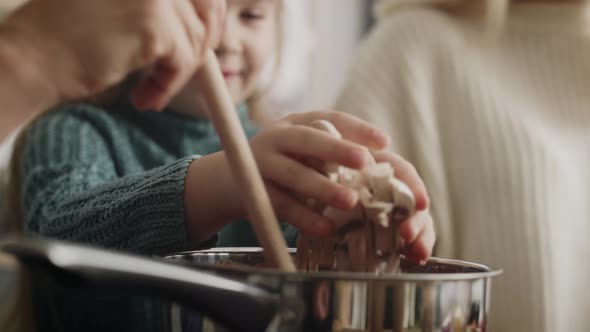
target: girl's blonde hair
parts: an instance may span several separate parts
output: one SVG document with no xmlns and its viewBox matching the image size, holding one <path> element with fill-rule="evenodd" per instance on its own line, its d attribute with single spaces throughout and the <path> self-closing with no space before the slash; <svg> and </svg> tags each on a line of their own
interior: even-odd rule
<svg viewBox="0 0 590 332">
<path fill-rule="evenodd" d="M 8 171 L 8 179 L 6 187 L 0 189 L 5 191 L 5 211 L 0 211 L 6 215 L 0 219 L 6 221 L 8 230 L 15 234 L 22 234 L 24 230 L 23 223 L 23 214 L 21 180 L 23 175 L 22 154 L 26 144 L 26 133 L 38 119 L 60 108 L 65 105 L 60 105 L 40 113 L 28 122 L 20 131 L 15 140 Z M 0 331 L 32 331 L 34 327 L 32 317 L 31 291 L 32 287 L 30 273 L 18 265 L 17 272 L 19 278 L 16 297 L 16 302 L 6 320 L 0 323 Z M 132 89 L 142 73 L 131 74 L 131 75 L 119 85 L 97 96 L 79 101 L 103 107 L 108 110 L 111 106 L 122 101 L 130 95 Z M 250 113 L 250 118 L 257 123 L 263 123 L 266 111 L 264 98 L 268 89 L 260 89 L 246 100 Z M 283 5 L 281 0 L 277 0 L 276 15 L 276 53 L 272 79 L 276 78 L 280 64 L 283 29 L 282 20 Z"/>
<path fill-rule="evenodd" d="M 390 13 L 403 7 L 422 5 L 428 5 L 436 7 L 454 14 L 465 16 L 479 17 L 485 21 L 487 30 L 492 33 L 496 33 L 502 29 L 504 25 L 511 0 L 379 0 L 375 7 L 375 14 L 378 18 L 390 15 Z"/>
</svg>

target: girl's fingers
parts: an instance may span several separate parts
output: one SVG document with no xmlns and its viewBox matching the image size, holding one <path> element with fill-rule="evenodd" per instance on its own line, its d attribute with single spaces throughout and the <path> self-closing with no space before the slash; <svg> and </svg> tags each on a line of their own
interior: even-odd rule
<svg viewBox="0 0 590 332">
<path fill-rule="evenodd" d="M 339 139 L 327 133 L 307 126 L 296 125 L 285 128 L 286 130 L 277 130 L 274 142 L 277 149 L 283 153 L 302 158 L 315 158 L 327 162 L 331 162 L 351 168 L 358 169 L 368 166 L 372 162 L 373 158 L 367 149 L 355 143 L 348 141 Z"/>
<path fill-rule="evenodd" d="M 399 225 L 399 232 L 401 236 L 405 243 L 410 244 L 414 243 L 422 233 L 427 226 L 432 225 L 432 219 L 429 213 L 430 212 L 422 211 L 414 214 L 414 215 L 407 219 Z"/>
<path fill-rule="evenodd" d="M 292 114 L 285 119 L 293 124 L 306 126 L 317 120 L 325 120 L 331 122 L 338 130 L 342 135 L 344 139 L 354 142 L 372 149 L 380 150 L 386 148 L 389 144 L 389 137 L 383 132 L 375 127 L 360 119 L 346 113 L 330 111 L 314 111 L 316 112 L 298 113 Z"/>
<path fill-rule="evenodd" d="M 377 162 L 387 162 L 391 164 L 395 171 L 395 177 L 407 184 L 414 194 L 416 201 L 416 209 L 420 211 L 427 209 L 429 206 L 429 199 L 426 187 L 414 166 L 397 154 L 387 151 L 372 151 L 373 156 Z"/>
<path fill-rule="evenodd" d="M 353 190 L 342 185 L 333 182 L 323 175 L 312 169 L 290 158 L 279 155 L 280 156 L 272 156 L 263 163 L 261 163 L 261 170 L 267 180 L 269 180 L 290 191 L 295 193 L 299 196 L 304 197 L 311 198 L 328 205 L 341 209 L 349 209 L 355 206 L 358 201 L 358 194 Z"/>
<path fill-rule="evenodd" d="M 411 245 L 406 252 L 406 258 L 412 262 L 422 264 L 426 264 L 426 262 L 432 255 L 432 249 L 435 243 L 435 234 L 433 229 L 426 228 L 424 234 L 420 236 L 420 240 Z"/>
<path fill-rule="evenodd" d="M 422 220 L 423 226 L 420 233 L 416 236 L 414 242 L 406 241 L 407 245 L 404 251 L 406 258 L 415 263 L 424 263 L 432 254 L 432 252 L 436 239 L 433 223 L 430 214 L 422 212 L 417 214 L 408 221 L 410 222 L 416 217 L 415 221 Z M 400 227 L 400 233 L 401 231 L 401 225 Z"/>
<path fill-rule="evenodd" d="M 290 195 L 271 185 L 267 187 L 274 207 L 277 215 L 281 219 L 291 224 L 303 233 L 313 236 L 329 236 L 333 231 L 333 223 L 295 199 Z"/>
</svg>

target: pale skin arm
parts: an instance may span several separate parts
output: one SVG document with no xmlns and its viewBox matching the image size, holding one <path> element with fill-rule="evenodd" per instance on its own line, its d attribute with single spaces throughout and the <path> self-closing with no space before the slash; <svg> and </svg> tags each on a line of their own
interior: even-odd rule
<svg viewBox="0 0 590 332">
<path fill-rule="evenodd" d="M 0 140 L 4 139 L 12 130 L 22 123 L 34 113 L 50 105 L 57 104 L 57 98 L 53 86 L 48 82 L 44 82 L 40 73 L 36 65 L 32 65 L 33 62 L 32 57 L 27 51 L 22 51 L 18 44 L 13 40 L 13 36 L 2 30 L 0 34 L 0 98 L 2 105 L 0 131 Z"/>
<path fill-rule="evenodd" d="M 251 146 L 278 216 L 307 234 L 322 236 L 330 234 L 333 229 L 332 222 L 300 202 L 294 197 L 307 197 L 340 209 L 351 209 L 359 202 L 357 193 L 347 187 L 330 181 L 316 170 L 301 161 L 312 158 L 339 164 L 355 169 L 360 169 L 369 165 L 373 159 L 368 149 L 384 149 L 388 144 L 388 137 L 377 129 L 358 119 L 346 114 L 334 112 L 312 112 L 292 115 L 267 127 L 251 140 Z M 188 233 L 192 241 L 200 242 L 209 238 L 232 220 L 247 216 L 234 185 L 223 151 L 194 161 L 190 166 L 185 181 L 185 216 Z M 434 244 L 434 232 L 431 218 L 413 217 L 403 224 L 402 235 L 408 244 L 408 252 L 417 261 L 428 259 Z M 417 210 L 425 212 L 429 204 L 425 186 L 413 167 L 399 156 L 386 152 L 376 154 L 379 161 L 389 161 L 398 171 L 398 177 L 409 185 L 417 199 Z M 344 141 L 307 125 L 318 119 L 324 119 L 333 123 L 343 135 Z"/>
<path fill-rule="evenodd" d="M 152 68 L 152 74 L 145 77 L 134 90 L 134 102 L 139 109 L 162 109 L 194 73 L 202 61 L 205 50 L 217 42 L 220 36 L 226 6 L 225 1 L 193 0 L 162 1 L 156 0 L 112 0 L 94 1 L 64 0 L 32 0 L 0 25 L 0 99 L 2 103 L 0 129 L 0 139 L 5 138 L 6 134 L 34 114 L 62 103 L 94 95 L 121 82 L 131 72 L 148 67 Z"/>
</svg>

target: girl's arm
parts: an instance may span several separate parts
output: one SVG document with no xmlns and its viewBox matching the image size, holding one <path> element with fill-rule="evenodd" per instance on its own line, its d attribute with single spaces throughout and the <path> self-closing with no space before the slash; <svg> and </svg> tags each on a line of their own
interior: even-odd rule
<svg viewBox="0 0 590 332">
<path fill-rule="evenodd" d="M 24 152 L 24 176 L 22 180 L 26 228 L 30 232 L 44 236 L 144 253 L 165 252 L 183 249 L 190 243 L 198 243 L 212 237 L 229 222 L 247 216 L 222 152 L 200 158 L 190 157 L 179 160 L 167 166 L 145 171 L 142 161 L 154 152 L 150 147 L 138 148 L 144 138 L 125 134 L 131 127 L 124 126 L 107 113 L 96 109 L 80 108 L 57 112 L 43 117 L 28 131 L 27 146 Z M 383 147 L 387 139 L 371 127 L 349 116 L 332 112 L 317 112 L 293 115 L 262 130 L 250 143 L 271 194 L 274 206 L 280 217 L 306 232 L 314 234 L 328 234 L 332 223 L 310 209 L 296 198 L 307 197 L 341 208 L 352 208 L 359 197 L 348 188 L 333 183 L 300 161 L 309 158 L 323 159 L 355 168 L 363 167 L 370 157 L 365 146 Z M 305 125 L 319 119 L 331 119 L 349 140 L 339 140 Z"/>
<path fill-rule="evenodd" d="M 108 114 L 98 111 L 90 112 L 82 110 L 78 112 L 59 112 L 41 119 L 29 132 L 24 165 L 26 175 L 23 180 L 26 229 L 34 233 L 49 237 L 144 253 L 162 253 L 184 249 L 190 243 L 203 241 L 217 233 L 225 224 L 246 214 L 222 152 L 199 159 L 188 157 L 165 166 L 146 171 L 136 165 L 145 154 L 150 152 L 125 147 L 138 145 L 137 137 L 131 142 L 125 134 L 109 135 Z M 358 203 L 358 195 L 354 190 L 331 181 L 306 164 L 306 160 L 318 159 L 357 169 L 365 167 L 373 160 L 367 147 L 379 149 L 387 145 L 387 137 L 373 127 L 351 116 L 333 112 L 313 112 L 292 115 L 267 127 L 251 140 L 251 146 L 278 216 L 308 234 L 327 235 L 333 230 L 332 222 L 307 206 L 300 198 L 310 198 L 322 203 L 342 209 L 351 209 Z M 331 121 L 343 135 L 344 140 L 307 126 L 320 118 Z M 424 202 L 422 208 L 427 208 L 427 199 L 423 185 L 415 186 L 417 201 Z M 422 183 L 416 174 L 408 182 Z M 130 128 L 119 128 L 119 133 Z"/>
<path fill-rule="evenodd" d="M 23 153 L 24 175 L 21 180 L 25 228 L 29 232 L 42 236 L 147 254 L 159 254 L 184 249 L 190 244 L 185 225 L 184 184 L 188 167 L 197 157 L 187 157 L 165 166 L 145 171 L 122 171 L 138 162 L 133 150 L 123 148 L 129 143 L 125 137 L 106 134 L 109 123 L 101 120 L 107 117 L 97 111 L 94 117 L 86 113 L 55 113 L 40 119 L 27 133 L 27 145 Z"/>
</svg>

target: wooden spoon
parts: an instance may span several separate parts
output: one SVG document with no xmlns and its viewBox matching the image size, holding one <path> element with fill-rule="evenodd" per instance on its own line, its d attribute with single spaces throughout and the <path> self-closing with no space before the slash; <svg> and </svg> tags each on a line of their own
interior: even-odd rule
<svg viewBox="0 0 590 332">
<path fill-rule="evenodd" d="M 203 67 L 203 87 L 204 97 L 210 110 L 210 117 L 223 145 L 231 171 L 238 186 L 239 191 L 243 198 L 252 224 L 259 242 L 263 248 L 266 258 L 275 266 L 285 271 L 292 272 L 296 271 L 294 264 L 287 250 L 287 246 L 282 234 L 270 200 L 244 131 L 240 122 L 235 106 L 227 88 L 218 62 L 214 52 L 210 50 L 207 55 L 206 61 Z"/>
</svg>

